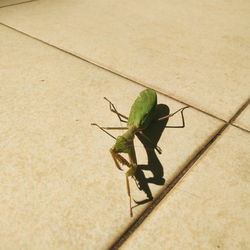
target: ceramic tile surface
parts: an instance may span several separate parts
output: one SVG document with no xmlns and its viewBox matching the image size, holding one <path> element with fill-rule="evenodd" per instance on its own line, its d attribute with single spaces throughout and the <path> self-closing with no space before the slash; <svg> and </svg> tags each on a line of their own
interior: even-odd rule
<svg viewBox="0 0 250 250">
<path fill-rule="evenodd" d="M 134 99 L 143 88 L 136 84 L 109 72 L 28 37 L 4 26 L 0 26 L 0 47 L 0 147 L 1 151 L 0 160 L 1 165 L 0 172 L 0 241 L 2 249 L 106 249 L 125 229 L 134 220 L 129 217 L 128 200 L 126 190 L 124 173 L 117 170 L 108 151 L 115 141 L 89 123 L 94 122 L 107 126 L 122 126 L 117 118 L 109 111 L 108 105 L 102 97 L 107 96 L 114 102 L 121 113 L 127 114 Z M 161 178 L 165 178 L 167 183 L 174 177 L 187 161 L 224 123 L 193 109 L 189 108 L 184 111 L 186 127 L 181 129 L 165 129 L 158 144 L 164 152 L 158 156 L 151 150 L 154 157 L 159 159 L 158 167 L 161 168 Z M 137 140 L 136 149 L 139 165 L 147 165 L 147 157 L 144 147 Z M 182 107 L 181 104 L 159 94 L 159 103 L 166 103 L 173 112 Z M 135 184 L 131 181 L 133 198 L 138 199 L 144 198 L 146 194 L 136 189 Z M 179 125 L 182 119 L 178 114 L 169 120 L 168 125 Z M 153 194 L 157 193 L 163 186 L 153 184 L 149 186 Z M 139 214 L 146 205 L 133 209 L 135 216 Z M 153 178 L 149 171 L 144 175 Z"/>
<path fill-rule="evenodd" d="M 189 172 L 173 191 L 169 194 L 124 245 L 121 249 L 220 249 L 237 249 L 246 250 L 250 248 L 250 240 L 249 238 L 250 226 L 249 220 L 250 216 L 250 205 L 249 201 L 250 191 L 250 175 L 249 166 L 250 160 L 249 151 L 250 147 L 249 140 L 249 134 L 246 132 L 234 127 L 230 127 L 219 139 L 206 155 L 195 164 Z"/>
<path fill-rule="evenodd" d="M 250 130 L 250 107 L 249 105 L 244 109 L 246 110 L 243 110 L 239 117 L 235 120 L 234 124 L 248 130 L 249 132 Z"/>
<path fill-rule="evenodd" d="M 250 30 L 250 2 L 241 0 L 224 1 L 204 1 L 200 2 L 195 0 L 180 1 L 176 0 L 172 1 L 159 0 L 153 1 L 130 1 L 122 2 L 114 0 L 71 1 L 61 0 L 45 0 L 2 9 L 0 13 L 0 21 L 17 29 L 57 46 L 142 83 L 147 86 L 155 88 L 165 93 L 228 121 L 248 97 L 249 90 L 250 40 L 250 33 L 245 31 Z"/>
<path fill-rule="evenodd" d="M 26 0 L 0 0 L 0 7 L 3 7 L 7 6 L 5 7 L 10 6 L 16 4 L 24 3 L 31 2 L 28 0 L 24 1 Z"/>
</svg>

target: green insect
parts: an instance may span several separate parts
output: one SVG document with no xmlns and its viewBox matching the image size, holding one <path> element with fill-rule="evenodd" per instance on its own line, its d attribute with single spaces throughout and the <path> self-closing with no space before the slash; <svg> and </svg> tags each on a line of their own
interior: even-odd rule
<svg viewBox="0 0 250 250">
<path fill-rule="evenodd" d="M 137 167 L 137 161 L 134 144 L 134 139 L 136 134 L 139 133 L 147 140 L 150 142 L 150 139 L 143 134 L 143 130 L 147 128 L 154 119 L 156 110 L 157 102 L 157 96 L 155 91 L 151 89 L 146 89 L 140 93 L 131 108 L 130 112 L 129 117 L 127 117 L 118 112 L 115 107 L 106 97 L 103 98 L 109 102 L 110 110 L 117 115 L 120 121 L 128 123 L 126 127 L 102 127 L 95 123 L 90 124 L 96 126 L 115 139 L 116 141 L 114 145 L 110 150 L 110 152 L 117 168 L 122 171 L 121 165 L 125 165 L 129 168 L 126 173 L 126 181 L 127 191 L 129 198 L 130 214 L 131 218 L 133 215 L 132 213 L 131 198 L 129 182 L 129 177 L 134 177 Z M 111 129 L 128 130 L 123 134 L 116 138 L 105 130 L 113 130 Z M 180 111 L 182 112 L 186 107 L 184 107 L 169 115 L 157 119 L 159 120 L 163 120 L 168 118 Z M 161 149 L 156 145 L 152 145 L 153 148 L 157 150 L 158 153 L 161 153 Z M 129 160 L 125 159 L 121 154 L 122 153 L 128 154 Z"/>
</svg>

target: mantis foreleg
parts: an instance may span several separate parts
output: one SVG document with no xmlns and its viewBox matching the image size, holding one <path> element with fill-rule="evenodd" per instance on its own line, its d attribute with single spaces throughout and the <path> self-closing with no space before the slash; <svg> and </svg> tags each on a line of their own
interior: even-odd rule
<svg viewBox="0 0 250 250">
<path fill-rule="evenodd" d="M 111 154 L 116 166 L 117 166 L 118 169 L 122 170 L 119 163 L 123 164 L 121 165 L 126 165 L 130 169 L 132 166 L 125 158 L 118 153 L 115 153 L 111 147 L 110 152 Z M 131 199 L 130 188 L 128 176 L 129 178 L 130 174 L 129 175 L 127 171 L 126 178 L 127 193 L 129 197 L 130 214 L 131 217 L 133 217 L 132 208 Z"/>
<path fill-rule="evenodd" d="M 122 170 L 122 168 L 121 168 L 119 163 L 123 164 L 121 165 L 125 165 L 129 167 L 130 167 L 130 165 L 128 161 L 122 156 L 118 153 L 115 153 L 111 147 L 110 152 L 112 157 L 115 163 L 115 164 L 119 170 Z"/>
</svg>

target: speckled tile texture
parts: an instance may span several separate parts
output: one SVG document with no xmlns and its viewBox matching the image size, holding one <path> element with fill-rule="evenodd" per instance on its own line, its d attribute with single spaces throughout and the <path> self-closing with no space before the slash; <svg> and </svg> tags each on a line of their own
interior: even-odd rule
<svg viewBox="0 0 250 250">
<path fill-rule="evenodd" d="M 121 125 L 117 118 L 109 111 L 108 106 L 103 97 L 108 96 L 122 113 L 128 114 L 130 106 L 137 95 L 144 88 L 120 77 L 30 38 L 1 25 L 0 36 L 6 38 L 1 41 L 1 53 L 0 68 L 1 72 L 0 127 L 1 166 L 0 170 L 1 188 L 0 205 L 0 241 L 3 249 L 104 249 L 116 239 L 134 219 L 129 218 L 128 199 L 126 190 L 124 173 L 117 170 L 108 151 L 115 141 L 93 126 L 89 126 L 92 121 L 104 125 Z M 159 158 L 166 183 L 177 174 L 186 162 L 223 124 L 222 122 L 190 108 L 185 111 L 186 128 L 180 129 L 165 129 L 159 144 L 163 151 Z M 147 164 L 147 158 L 144 147 L 138 142 L 136 146 L 139 164 Z M 159 103 L 167 103 L 172 111 L 184 106 L 159 94 Z M 133 184 L 132 194 L 135 199 L 145 198 L 145 194 L 137 190 Z M 177 114 L 167 125 L 178 125 L 182 121 Z M 151 185 L 152 194 L 159 192 L 162 186 Z M 136 217 L 145 205 L 133 210 Z"/>
<path fill-rule="evenodd" d="M 250 146 L 249 141 L 250 137 L 248 133 L 233 127 L 231 127 L 226 131 L 224 136 L 218 139 L 215 144 L 204 157 L 195 164 L 185 177 L 146 220 L 141 226 L 122 247 L 123 250 L 156 249 L 222 249 L 233 250 L 237 249 L 246 250 L 250 248 L 250 241 L 249 237 L 250 227 L 249 221 L 250 215 L 250 205 L 249 201 L 250 191 L 250 159 L 249 152 Z"/>
<path fill-rule="evenodd" d="M 228 121 L 249 96 L 250 34 L 246 31 L 250 29 L 250 2 L 235 0 L 211 1 L 207 0 L 201 2 L 194 0 L 180 1 L 176 0 L 172 1 L 159 0 L 153 1 L 126 1 L 126 3 L 114 0 L 71 1 L 63 0 L 42 0 L 1 10 L 0 21 L 37 38 L 57 46 L 142 83 L 147 86 L 152 87 Z"/>
</svg>

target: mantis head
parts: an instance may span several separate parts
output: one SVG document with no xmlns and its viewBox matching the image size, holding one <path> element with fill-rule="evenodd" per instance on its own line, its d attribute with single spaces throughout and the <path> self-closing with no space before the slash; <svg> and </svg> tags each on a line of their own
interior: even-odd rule
<svg viewBox="0 0 250 250">
<path fill-rule="evenodd" d="M 118 153 L 129 153 L 131 148 L 131 142 L 124 137 L 123 136 L 119 136 L 116 138 L 116 142 L 115 144 L 112 148 L 113 152 Z"/>
</svg>

